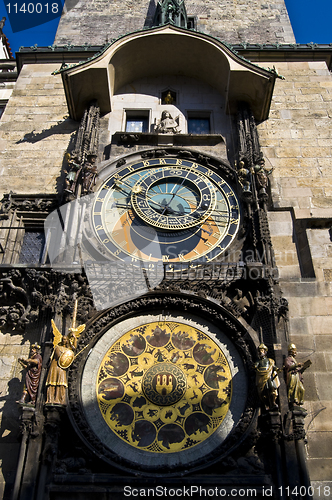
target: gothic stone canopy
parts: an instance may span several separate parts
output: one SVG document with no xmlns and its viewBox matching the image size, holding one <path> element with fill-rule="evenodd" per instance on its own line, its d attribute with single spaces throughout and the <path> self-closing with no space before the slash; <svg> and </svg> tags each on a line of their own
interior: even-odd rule
<svg viewBox="0 0 332 500">
<path fill-rule="evenodd" d="M 240 101 L 246 102 L 250 105 L 257 121 L 267 119 L 276 75 L 267 69 L 261 68 L 238 56 L 225 44 L 210 36 L 169 25 L 138 32 L 121 37 L 88 61 L 61 69 L 70 116 L 77 120 L 81 118 L 87 103 L 93 99 L 97 99 L 102 113 L 111 112 L 111 97 L 123 86 L 139 78 L 172 74 L 187 76 L 201 80 L 217 89 L 228 104 L 228 112 L 232 113 L 236 111 L 236 103 Z"/>
</svg>

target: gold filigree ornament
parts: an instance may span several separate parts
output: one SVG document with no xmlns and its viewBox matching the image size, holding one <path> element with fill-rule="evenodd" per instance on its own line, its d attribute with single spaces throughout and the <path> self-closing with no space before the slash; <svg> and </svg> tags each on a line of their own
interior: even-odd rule
<svg viewBox="0 0 332 500">
<path fill-rule="evenodd" d="M 208 335 L 197 329 L 181 323 L 163 324 L 152 322 L 133 329 L 122 336 L 119 341 L 108 350 L 101 363 L 98 374 L 96 387 L 97 399 L 100 411 L 109 428 L 120 438 L 133 447 L 154 453 L 170 453 L 188 449 L 206 440 L 218 428 L 228 412 L 232 397 L 232 379 L 230 367 L 221 349 Z"/>
</svg>

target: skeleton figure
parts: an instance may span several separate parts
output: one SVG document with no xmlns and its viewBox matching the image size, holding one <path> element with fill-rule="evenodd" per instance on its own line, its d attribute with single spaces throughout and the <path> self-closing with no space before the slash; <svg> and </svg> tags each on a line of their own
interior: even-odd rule
<svg viewBox="0 0 332 500">
<path fill-rule="evenodd" d="M 82 180 L 82 193 L 84 194 L 88 194 L 92 192 L 96 182 L 96 178 L 98 174 L 97 167 L 95 164 L 96 160 L 96 155 L 88 155 L 88 160 L 85 164 L 83 169 Z"/>
<path fill-rule="evenodd" d="M 82 168 L 82 167 L 77 156 L 71 156 L 69 153 L 66 155 L 69 168 L 70 169 L 65 171 L 66 175 L 65 182 L 65 189 L 67 192 L 74 193 L 76 189 L 78 179 L 80 175 Z"/>
</svg>

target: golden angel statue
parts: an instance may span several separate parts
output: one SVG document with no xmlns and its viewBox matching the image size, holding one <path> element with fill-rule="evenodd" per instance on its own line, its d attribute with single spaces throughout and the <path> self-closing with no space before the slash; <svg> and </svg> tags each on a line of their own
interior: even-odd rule
<svg viewBox="0 0 332 500">
<path fill-rule="evenodd" d="M 67 336 L 62 335 L 56 326 L 53 320 L 52 321 L 53 334 L 54 338 L 53 343 L 53 352 L 51 357 L 51 361 L 46 382 L 47 390 L 47 398 L 46 403 L 51 404 L 66 405 L 66 400 L 67 376 L 66 371 L 72 363 L 75 358 L 74 352 L 77 346 L 77 342 L 80 335 L 85 330 L 85 325 L 75 326 L 76 321 L 77 303 L 76 301 L 74 312 L 72 327 L 70 328 Z"/>
</svg>

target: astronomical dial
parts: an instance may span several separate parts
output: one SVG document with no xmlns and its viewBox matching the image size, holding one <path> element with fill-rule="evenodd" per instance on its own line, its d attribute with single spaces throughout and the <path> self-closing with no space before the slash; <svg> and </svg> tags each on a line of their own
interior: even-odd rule
<svg viewBox="0 0 332 500">
<path fill-rule="evenodd" d="M 187 450 L 203 442 L 215 432 L 224 420 L 230 407 L 232 396 L 232 377 L 230 367 L 226 358 L 219 346 L 204 333 L 179 322 L 171 322 L 161 325 L 157 322 L 152 322 L 131 330 L 120 338 L 105 354 L 98 371 L 96 391 L 99 409 L 109 429 L 117 436 L 132 447 L 154 453 L 166 453 Z"/>
<path fill-rule="evenodd" d="M 147 223 L 154 227 L 159 229 L 172 230 L 188 229 L 196 226 L 206 220 L 212 212 L 216 204 L 216 194 L 213 184 L 206 179 L 200 178 L 189 168 L 185 167 L 179 169 L 164 168 L 154 169 L 154 172 L 149 171 L 134 185 L 131 197 L 131 202 L 134 210 L 139 217 Z"/>
<path fill-rule="evenodd" d="M 213 171 L 192 161 L 170 158 L 158 158 L 125 166 L 107 179 L 99 190 L 93 206 L 92 220 L 96 236 L 111 258 L 123 260 L 175 263 L 198 261 L 203 263 L 211 261 L 223 253 L 235 238 L 240 224 L 240 213 L 239 204 L 235 194 L 226 181 Z"/>
<path fill-rule="evenodd" d="M 99 337 L 82 363 L 82 371 L 74 373 L 71 383 L 76 384 L 76 391 L 69 391 L 73 396 L 72 404 L 77 405 L 76 392 L 81 395 L 79 412 L 73 412 L 75 422 L 88 444 L 110 463 L 119 461 L 121 466 L 160 473 L 182 470 L 214 460 L 223 453 L 228 446 L 234 447 L 234 439 L 227 444 L 227 437 L 235 430 L 243 417 L 248 396 L 248 384 L 246 371 L 241 356 L 227 334 L 215 325 L 192 314 L 169 310 L 166 317 L 160 309 L 128 317 L 121 322 L 116 322 Z"/>
</svg>

